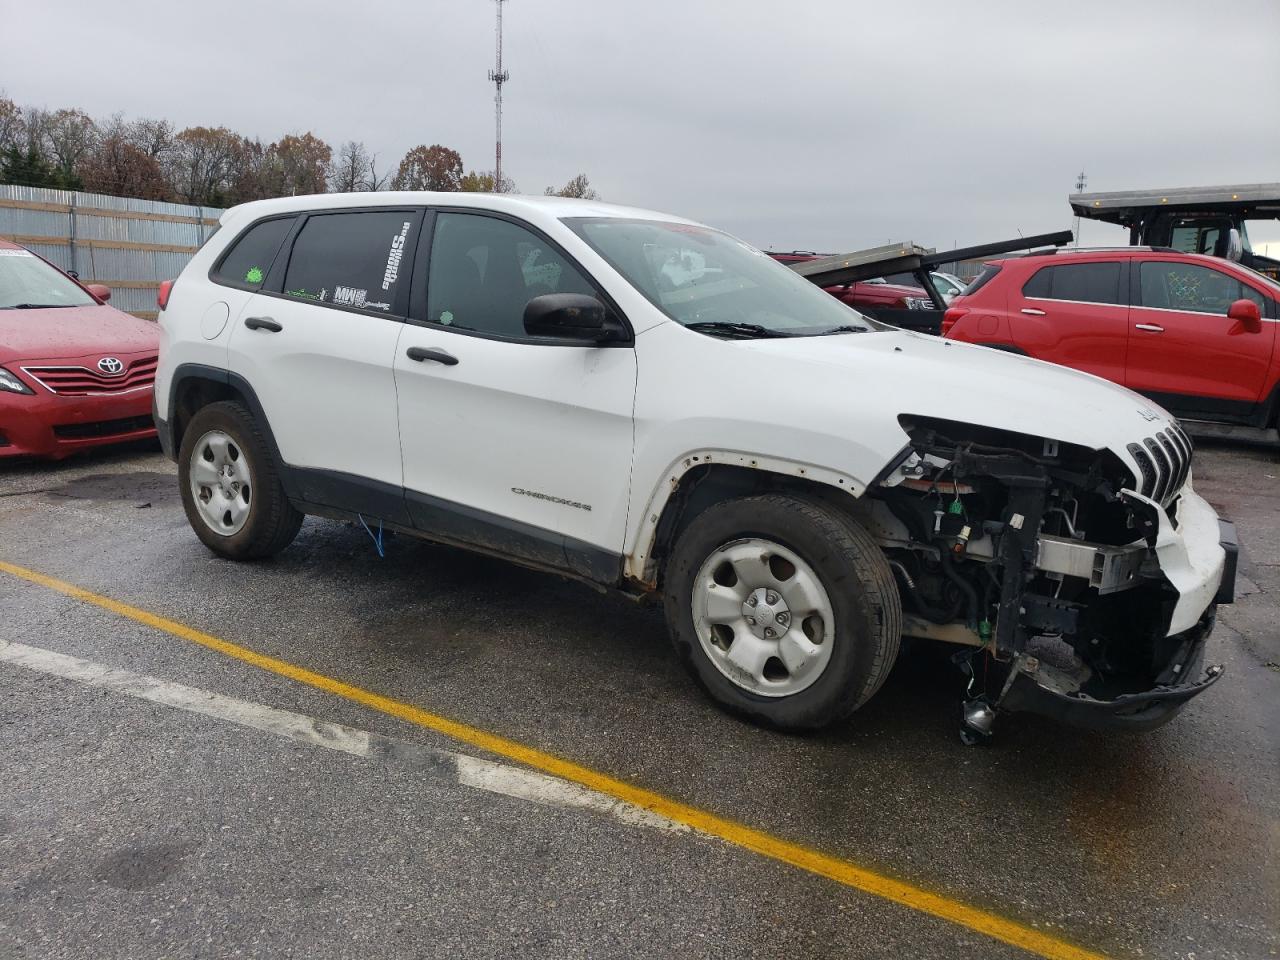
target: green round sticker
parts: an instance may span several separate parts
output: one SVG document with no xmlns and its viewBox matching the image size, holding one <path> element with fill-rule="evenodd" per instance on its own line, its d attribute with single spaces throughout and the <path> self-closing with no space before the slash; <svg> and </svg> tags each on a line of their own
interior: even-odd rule
<svg viewBox="0 0 1280 960">
<path fill-rule="evenodd" d="M 440 318 L 440 323 L 444 325 L 450 325 L 453 320 L 453 315 L 451 311 L 446 310 L 441 313 Z"/>
<path fill-rule="evenodd" d="M 250 268 L 246 273 L 245 278 L 245 282 L 253 284 L 258 284 L 262 282 L 264 276 L 263 272 L 260 268 L 255 266 Z"/>
</svg>

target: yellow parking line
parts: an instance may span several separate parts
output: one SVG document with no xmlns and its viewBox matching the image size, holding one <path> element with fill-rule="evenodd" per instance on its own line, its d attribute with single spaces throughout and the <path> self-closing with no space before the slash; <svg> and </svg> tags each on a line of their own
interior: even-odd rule
<svg viewBox="0 0 1280 960">
<path fill-rule="evenodd" d="M 1049 960 L 1106 960 L 1101 955 L 1025 925 L 746 826 L 537 749 L 246 648 L 169 619 L 26 568 L 0 561 L 0 571 L 58 592 L 276 674 L 335 695 L 637 806 L 739 847 L 972 930 Z"/>
</svg>

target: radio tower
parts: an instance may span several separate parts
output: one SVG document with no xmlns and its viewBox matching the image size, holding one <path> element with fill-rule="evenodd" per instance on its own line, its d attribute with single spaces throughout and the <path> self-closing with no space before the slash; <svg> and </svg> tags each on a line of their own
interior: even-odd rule
<svg viewBox="0 0 1280 960">
<path fill-rule="evenodd" d="M 489 71 L 488 79 L 496 84 L 495 107 L 496 131 L 496 149 L 494 183 L 494 192 L 498 193 L 503 192 L 502 179 L 502 91 L 503 85 L 509 78 L 509 73 L 503 70 L 502 61 L 502 43 L 503 37 L 502 16 L 503 4 L 507 0 L 496 0 L 497 10 L 496 33 L 496 68 Z"/>
<path fill-rule="evenodd" d="M 1075 193 L 1084 193 L 1084 188 L 1088 186 L 1089 182 L 1089 178 L 1084 176 L 1084 170 L 1080 170 L 1079 174 L 1075 174 Z M 1080 217 L 1075 218 L 1075 244 L 1076 250 L 1079 250 L 1080 244 Z"/>
</svg>

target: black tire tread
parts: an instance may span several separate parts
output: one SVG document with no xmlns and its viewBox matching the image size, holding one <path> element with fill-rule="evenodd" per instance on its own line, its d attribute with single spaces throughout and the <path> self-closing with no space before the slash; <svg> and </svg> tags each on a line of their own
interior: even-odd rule
<svg viewBox="0 0 1280 960">
<path fill-rule="evenodd" d="M 203 522 L 191 513 L 195 508 L 187 503 L 189 495 L 185 478 L 182 482 L 184 502 L 192 525 L 203 542 L 219 554 L 238 560 L 255 560 L 273 556 L 284 550 L 295 538 L 304 517 L 289 501 L 282 485 L 278 469 L 262 427 L 243 404 L 234 401 L 218 401 L 199 409 L 187 425 L 179 459 L 180 465 L 189 462 L 192 444 L 206 429 L 201 423 L 225 417 L 242 433 L 241 445 L 250 450 L 257 481 L 253 492 L 255 511 L 260 511 L 249 518 L 250 536 L 240 543 L 232 544 L 230 538 L 220 541 L 203 529 Z"/>
<path fill-rule="evenodd" d="M 902 621 L 901 600 L 895 578 L 878 544 L 851 516 L 819 497 L 774 493 L 727 500 L 708 508 L 680 533 L 672 552 L 672 558 L 680 555 L 683 547 L 700 526 L 715 522 L 717 513 L 733 510 L 752 514 L 767 506 L 794 515 L 797 521 L 817 530 L 840 562 L 847 564 L 863 589 L 866 601 L 873 610 L 873 620 L 878 626 L 877 635 L 869 639 L 873 647 L 873 659 L 859 688 L 851 691 L 830 711 L 815 722 L 795 724 L 794 729 L 819 727 L 846 718 L 869 700 L 882 686 L 896 661 L 901 641 Z M 683 639 L 672 623 L 672 639 L 685 666 L 706 690 L 706 685 L 693 662 L 693 651 L 688 644 L 697 642 L 696 638 Z M 766 725 L 779 726 L 772 717 L 747 705 L 725 705 Z M 687 597 L 666 597 L 669 624 L 676 612 L 671 605 L 687 603 Z"/>
</svg>

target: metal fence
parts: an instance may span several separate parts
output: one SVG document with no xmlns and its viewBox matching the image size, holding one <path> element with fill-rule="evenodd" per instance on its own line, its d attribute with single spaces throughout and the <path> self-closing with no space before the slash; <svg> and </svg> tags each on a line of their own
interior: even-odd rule
<svg viewBox="0 0 1280 960">
<path fill-rule="evenodd" d="M 217 224 L 222 209 L 52 189 L 0 184 L 0 238 L 21 244 L 65 270 L 75 270 L 83 282 L 101 283 L 112 289 L 112 306 L 148 320 L 156 317 L 156 291 L 161 281 L 175 278 Z"/>
</svg>

